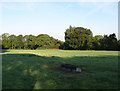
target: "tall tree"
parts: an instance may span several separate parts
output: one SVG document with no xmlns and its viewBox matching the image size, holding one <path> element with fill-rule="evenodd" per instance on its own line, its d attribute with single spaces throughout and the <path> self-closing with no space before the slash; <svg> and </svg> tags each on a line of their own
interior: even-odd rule
<svg viewBox="0 0 120 91">
<path fill-rule="evenodd" d="M 120 40 L 118 40 L 118 47 L 117 48 L 119 52 L 120 50 Z"/>
<path fill-rule="evenodd" d="M 104 35 L 104 37 L 101 41 L 101 49 L 106 50 L 117 50 L 117 39 L 115 33 L 112 34 L 111 33 L 108 37 L 108 35 Z"/>
<path fill-rule="evenodd" d="M 92 45 L 92 39 L 93 35 L 90 29 L 85 28 L 81 27 L 71 27 L 70 25 L 69 29 L 66 30 L 65 35 L 65 47 L 67 47 L 67 49 L 91 49 Z"/>
<path fill-rule="evenodd" d="M 18 35 L 17 37 L 18 47 L 19 49 L 23 48 L 24 45 L 23 40 L 23 35 Z"/>
<path fill-rule="evenodd" d="M 11 48 L 14 49 L 18 46 L 17 39 L 17 38 L 14 34 L 9 36 L 9 40 L 11 44 Z"/>
<path fill-rule="evenodd" d="M 35 43 L 35 39 L 37 38 L 33 35 L 29 35 L 28 44 L 28 45 L 30 49 L 34 49 Z"/>
<path fill-rule="evenodd" d="M 29 44 L 28 45 L 29 39 L 29 35 L 26 35 L 23 37 L 24 49 L 28 49 L 30 47 L 28 46 Z"/>
<path fill-rule="evenodd" d="M 3 35 L 2 33 L 2 47 L 3 49 L 10 48 L 10 47 L 9 34 L 8 33 L 4 33 Z"/>
<path fill-rule="evenodd" d="M 2 49 L 2 35 L 0 35 L 0 49 Z"/>
<path fill-rule="evenodd" d="M 118 47 L 117 43 L 117 39 L 115 33 L 111 34 L 109 36 L 109 46 L 108 46 L 110 50 L 117 50 L 117 45 Z"/>
<path fill-rule="evenodd" d="M 97 35 L 93 37 L 93 43 L 92 41 L 93 45 L 92 49 L 97 50 L 98 50 L 102 47 L 101 46 L 100 40 L 104 38 L 103 37 L 102 35 Z"/>
</svg>

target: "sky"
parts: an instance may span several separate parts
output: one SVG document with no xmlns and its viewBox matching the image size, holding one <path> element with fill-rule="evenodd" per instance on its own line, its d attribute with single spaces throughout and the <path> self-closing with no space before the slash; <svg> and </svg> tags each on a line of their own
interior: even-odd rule
<svg viewBox="0 0 120 91">
<path fill-rule="evenodd" d="M 102 35 L 106 34 L 108 35 L 114 33 L 118 36 L 118 2 L 2 2 L 0 3 L 1 9 L 0 15 L 1 21 L 1 34 L 6 33 L 18 35 L 20 34 L 24 35 L 28 35 L 30 34 L 34 35 L 43 34 L 47 34 L 57 39 L 64 41 L 64 37 L 65 35 L 64 33 L 66 30 L 70 25 L 74 27 L 83 27 L 91 30 L 94 36 L 97 35 Z"/>
</svg>

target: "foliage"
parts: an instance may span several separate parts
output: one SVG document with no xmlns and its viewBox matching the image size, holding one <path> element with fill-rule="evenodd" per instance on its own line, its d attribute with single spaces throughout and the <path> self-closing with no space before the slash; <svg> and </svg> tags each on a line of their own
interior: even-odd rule
<svg viewBox="0 0 120 91">
<path fill-rule="evenodd" d="M 118 42 L 118 49 L 120 52 L 120 39 Z"/>
<path fill-rule="evenodd" d="M 103 39 L 103 36 L 99 35 L 97 35 L 93 37 L 93 41 L 92 44 L 93 44 L 92 48 L 95 50 L 99 50 L 101 48 L 101 44 L 100 40 Z"/>
<path fill-rule="evenodd" d="M 87 50 L 91 49 L 96 50 L 118 50 L 118 46 L 120 46 L 120 44 L 117 39 L 115 33 L 108 35 L 110 36 L 106 35 L 102 36 L 103 35 L 97 35 L 93 37 L 92 31 L 89 29 L 81 27 L 74 27 L 70 26 L 67 30 L 66 28 L 65 36 L 65 40 L 64 44 L 60 46 L 60 49 L 69 49 L 80 50 L 84 50 L 82 49 Z"/>
<path fill-rule="evenodd" d="M 91 48 L 92 38 L 93 35 L 90 29 L 88 29 L 81 27 L 71 27 L 70 25 L 70 28 L 66 30 L 65 35 L 65 45 L 69 45 L 67 47 L 67 49 L 90 49 Z"/>
<path fill-rule="evenodd" d="M 56 48 L 58 49 L 59 47 L 63 42 L 59 40 L 55 39 L 54 38 L 49 36 L 50 35 L 44 34 L 39 34 L 38 36 L 30 35 L 24 35 L 26 36 L 20 35 L 17 36 L 13 35 L 9 35 L 8 33 L 4 33 L 3 35 L 2 33 L 2 45 L 3 47 L 1 48 L 6 49 L 43 49 L 52 48 Z"/>
<path fill-rule="evenodd" d="M 118 43 L 115 33 L 112 33 L 114 34 L 110 34 L 108 37 L 108 35 L 104 35 L 104 37 L 100 40 L 101 46 L 101 48 L 99 49 L 106 50 L 117 50 L 118 48 Z"/>
<path fill-rule="evenodd" d="M 57 49 L 74 50 L 120 50 L 120 40 L 117 39 L 115 33 L 108 35 L 103 35 L 105 36 L 99 35 L 97 35 L 93 36 L 93 34 L 91 30 L 86 28 L 80 27 L 74 27 L 70 26 L 65 32 L 65 42 L 59 40 L 49 36 L 50 35 L 44 34 L 40 34 L 36 36 L 32 35 L 24 35 L 26 36 L 21 35 L 15 36 L 17 35 L 10 35 L 7 33 L 2 34 L 2 44 L 0 44 L 0 46 L 4 49 Z"/>
</svg>

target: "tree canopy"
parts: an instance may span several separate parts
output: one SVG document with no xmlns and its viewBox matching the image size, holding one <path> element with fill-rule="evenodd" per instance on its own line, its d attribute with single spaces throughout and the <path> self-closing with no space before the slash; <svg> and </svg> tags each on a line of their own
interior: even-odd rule
<svg viewBox="0 0 120 91">
<path fill-rule="evenodd" d="M 4 33 L 3 35 L 2 33 L 2 48 L 5 49 L 40 49 L 55 48 L 59 48 L 59 47 L 63 42 L 59 40 L 49 36 L 50 35 L 44 34 L 39 34 L 38 36 L 30 35 L 24 35 L 26 36 L 21 35 L 15 36 L 17 35 L 9 35 L 8 33 Z"/>
<path fill-rule="evenodd" d="M 68 49 L 87 49 L 91 48 L 92 39 L 93 35 L 90 29 L 88 29 L 81 27 L 74 27 L 70 26 L 69 29 L 66 29 L 65 36 L 65 44 L 66 44 Z"/>
<path fill-rule="evenodd" d="M 44 49 L 55 48 L 59 49 L 74 50 L 120 50 L 120 40 L 117 39 L 115 33 L 108 35 L 97 35 L 93 36 L 93 34 L 91 30 L 83 27 L 76 27 L 68 26 L 70 27 L 66 29 L 65 34 L 65 42 L 59 40 L 49 36 L 50 35 L 44 34 L 40 34 L 36 36 L 32 35 L 19 35 L 17 36 L 13 34 L 11 35 L 7 33 L 2 34 L 0 37 L 0 49 L 2 46 L 2 49 Z"/>
<path fill-rule="evenodd" d="M 65 34 L 65 40 L 64 44 L 60 46 L 61 49 L 65 49 L 69 50 L 69 49 L 73 50 L 71 49 L 76 50 L 91 50 L 89 49 L 96 50 L 119 50 L 120 46 L 119 48 L 120 44 L 116 37 L 115 33 L 108 35 L 110 36 L 106 35 L 102 36 L 103 35 L 97 35 L 93 36 L 93 34 L 91 30 L 86 28 L 80 27 L 74 27 L 70 26 L 70 27 L 66 29 Z"/>
</svg>

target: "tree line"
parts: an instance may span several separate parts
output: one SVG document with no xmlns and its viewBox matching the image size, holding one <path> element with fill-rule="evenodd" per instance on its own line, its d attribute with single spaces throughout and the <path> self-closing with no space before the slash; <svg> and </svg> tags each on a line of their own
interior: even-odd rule
<svg viewBox="0 0 120 91">
<path fill-rule="evenodd" d="M 22 36 L 24 35 L 19 35 L 17 36 L 13 34 L 11 35 L 7 34 L 9 33 L 6 33 L 2 34 L 2 46 L 1 44 L 3 50 L 4 49 L 42 49 L 53 48 L 57 48 L 57 50 L 62 43 L 63 42 L 59 40 L 49 36 L 50 35 L 44 34 L 40 34 L 37 36 L 32 35 L 28 35 Z"/>
<path fill-rule="evenodd" d="M 50 35 L 44 34 L 39 34 L 38 36 L 30 35 L 24 35 L 26 36 L 21 35 L 15 36 L 17 35 L 10 35 L 7 33 L 2 34 L 1 36 L 2 38 L 1 43 L 2 49 L 48 49 L 52 48 L 68 50 L 120 50 L 120 40 L 117 39 L 115 33 L 108 35 L 97 35 L 93 36 L 93 34 L 91 30 L 86 28 L 80 27 L 74 27 L 70 26 L 70 27 L 66 29 L 65 34 L 65 42 L 59 40 L 49 36 Z"/>
<path fill-rule="evenodd" d="M 74 27 L 70 26 L 70 27 L 66 29 L 65 34 L 65 40 L 64 44 L 60 46 L 61 49 L 65 49 L 76 50 L 120 50 L 120 40 L 117 39 L 115 33 L 108 35 L 103 35 L 105 36 L 99 35 L 93 36 L 93 34 L 91 30 L 86 28 L 80 27 Z"/>
</svg>

